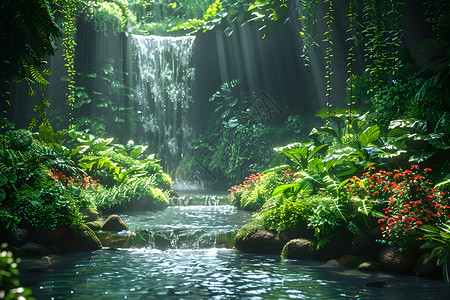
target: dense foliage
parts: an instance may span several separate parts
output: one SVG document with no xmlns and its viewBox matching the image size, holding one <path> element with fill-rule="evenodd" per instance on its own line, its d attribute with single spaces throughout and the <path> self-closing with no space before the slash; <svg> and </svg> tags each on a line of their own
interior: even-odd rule
<svg viewBox="0 0 450 300">
<path fill-rule="evenodd" d="M 168 189 L 172 184 L 171 178 L 163 172 L 161 167 L 152 156 L 138 159 L 143 153 L 144 147 L 129 143 L 128 145 L 112 144 L 112 139 L 106 140 L 81 133 L 66 130 L 61 133 L 54 133 L 49 125 L 41 125 L 39 133 L 34 135 L 24 130 L 7 132 L 7 137 L 3 139 L 0 151 L 0 203 L 1 227 L 8 230 L 16 230 L 20 228 L 51 228 L 60 226 L 77 227 L 83 223 L 83 213 L 106 209 L 110 210 L 119 209 L 127 202 L 140 201 L 160 208 L 168 205 L 168 194 L 161 189 Z M 66 147 L 56 141 L 67 134 L 72 146 Z"/>
<path fill-rule="evenodd" d="M 267 170 L 261 175 L 247 179 L 243 184 L 230 188 L 231 194 L 238 205 L 251 202 L 254 208 L 262 207 L 253 217 L 252 228 L 263 228 L 280 231 L 306 225 L 314 231 L 319 247 L 326 243 L 342 229 L 346 229 L 356 236 L 371 235 L 375 227 L 380 227 L 384 237 L 379 241 L 404 249 L 417 249 L 423 242 L 424 233 L 421 229 L 422 225 L 444 224 L 450 217 L 447 178 L 447 168 L 437 168 L 436 172 L 431 172 L 431 168 L 423 167 L 425 174 L 419 174 L 420 167 L 410 162 L 417 162 L 425 166 L 429 165 L 434 154 L 443 161 L 439 163 L 448 166 L 447 146 L 436 148 L 430 156 L 424 154 L 413 155 L 418 150 L 413 143 L 397 144 L 403 139 L 415 136 L 399 135 L 397 124 L 405 122 L 401 120 L 392 121 L 387 138 L 381 136 L 379 128 L 360 121 L 361 117 L 354 112 L 353 118 L 348 115 L 344 118 L 335 111 L 333 117 L 336 127 L 314 128 L 310 135 L 317 143 L 294 143 L 274 150 L 282 152 L 290 161 L 290 165 L 283 165 Z M 274 177 L 282 175 L 289 180 L 279 181 L 267 191 L 260 177 L 268 176 Z M 446 125 L 445 114 L 440 114 L 442 125 L 435 123 L 434 130 Z M 437 138 L 448 138 L 448 133 L 442 132 Z M 262 206 L 257 204 L 260 198 L 267 200 Z M 265 191 L 263 195 L 254 196 L 257 191 Z M 434 180 L 444 182 L 435 187 Z M 370 126 L 363 130 L 363 125 Z M 424 138 L 424 143 L 430 141 Z M 403 167 L 405 171 L 398 170 Z"/>
</svg>

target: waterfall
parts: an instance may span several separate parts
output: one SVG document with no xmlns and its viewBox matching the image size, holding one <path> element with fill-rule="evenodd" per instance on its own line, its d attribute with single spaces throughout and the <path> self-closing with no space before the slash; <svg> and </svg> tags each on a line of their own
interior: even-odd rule
<svg viewBox="0 0 450 300">
<path fill-rule="evenodd" d="M 142 127 L 139 134 L 140 143 L 148 144 L 151 150 L 159 154 L 168 168 L 173 170 L 181 158 L 184 151 L 189 147 L 189 143 L 193 135 L 193 130 L 189 120 L 189 107 L 193 100 L 191 90 L 194 78 L 194 68 L 192 64 L 192 60 L 194 37 L 172 37 L 132 35 L 132 53 L 133 63 L 136 67 L 136 86 L 135 90 L 139 113 L 141 117 Z"/>
</svg>

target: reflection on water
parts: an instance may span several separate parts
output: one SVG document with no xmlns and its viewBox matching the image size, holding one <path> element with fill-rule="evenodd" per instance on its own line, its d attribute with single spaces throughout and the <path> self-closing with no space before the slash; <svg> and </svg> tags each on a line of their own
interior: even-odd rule
<svg viewBox="0 0 450 300">
<path fill-rule="evenodd" d="M 32 288 L 35 299 L 284 299 L 289 298 L 314 299 L 450 299 L 450 285 L 444 282 L 430 279 L 380 273 L 368 273 L 326 265 L 320 262 L 287 260 L 282 261 L 278 256 L 271 256 L 244 254 L 232 249 L 216 248 L 213 244 L 208 247 L 182 249 L 175 247 L 162 251 L 149 247 L 139 249 L 103 250 L 70 254 L 54 258 L 57 262 L 46 270 L 22 271 L 21 278 L 23 284 Z M 205 206 L 171 207 L 163 211 L 155 212 L 133 212 L 121 215 L 126 222 L 134 229 L 147 229 L 152 232 L 159 231 L 181 232 L 194 230 L 203 232 L 208 235 L 233 231 L 240 227 L 250 218 L 250 214 L 225 205 L 225 206 Z"/>
<path fill-rule="evenodd" d="M 132 228 L 136 230 L 141 229 L 157 230 L 170 229 L 205 229 L 219 232 L 230 231 L 238 229 L 250 220 L 251 214 L 245 211 L 239 210 L 235 207 L 230 205 L 222 205 L 218 206 L 177 206 L 169 207 L 163 211 L 149 212 L 131 212 L 124 214 L 120 214 L 121 218 Z"/>
<path fill-rule="evenodd" d="M 229 249 L 177 250 L 160 251 L 149 249 L 133 249 L 112 251 L 102 250 L 91 253 L 81 253 L 62 257 L 53 271 L 39 274 L 39 280 L 32 288 L 37 299 L 101 299 L 180 299 L 280 299 L 284 298 L 323 299 L 351 298 L 358 299 L 447 299 L 450 294 L 450 287 L 444 282 L 422 278 L 376 273 L 368 273 L 333 267 L 328 267 L 319 262 L 286 260 L 282 262 L 277 256 L 265 256 L 245 254 Z M 388 282 L 389 286 L 384 288 L 369 287 L 365 285 L 376 281 Z"/>
</svg>

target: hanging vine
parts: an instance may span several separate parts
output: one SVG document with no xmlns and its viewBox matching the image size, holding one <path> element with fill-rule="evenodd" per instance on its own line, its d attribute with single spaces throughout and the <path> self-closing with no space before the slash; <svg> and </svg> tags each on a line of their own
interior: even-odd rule
<svg viewBox="0 0 450 300">
<path fill-rule="evenodd" d="M 76 8 L 76 4 L 79 0 L 54 0 L 60 7 L 59 11 L 63 16 L 65 22 L 63 22 L 63 29 L 64 33 L 63 38 L 63 55 L 65 62 L 65 66 L 67 69 L 67 101 L 70 108 L 69 117 L 69 122 L 73 121 L 72 111 L 73 111 L 75 99 L 75 83 L 74 78 L 76 73 L 74 65 L 75 51 L 76 16 L 75 14 Z"/>
<path fill-rule="evenodd" d="M 357 0 L 349 0 L 349 11 L 347 16 L 349 20 L 349 27 L 347 31 L 349 37 L 347 40 L 350 44 L 347 55 L 347 78 L 346 82 L 347 86 L 346 92 L 347 92 L 348 105 L 349 109 L 349 119 L 351 119 L 352 112 L 352 108 L 355 104 L 353 92 L 354 85 L 353 80 L 354 75 L 353 68 L 353 63 L 356 61 L 355 56 L 355 48 L 357 45 L 357 38 L 358 18 L 358 11 L 359 9 Z M 348 122 L 349 130 L 352 122 Z"/>
<path fill-rule="evenodd" d="M 302 54 L 301 56 L 305 62 L 305 66 L 309 67 L 310 58 L 309 57 L 309 52 L 311 49 L 316 50 L 319 46 L 316 36 L 316 26 L 317 20 L 316 13 L 318 5 L 318 0 L 300 0 L 301 4 L 301 15 L 299 19 L 301 23 L 300 35 L 302 42 Z"/>
<path fill-rule="evenodd" d="M 326 21 L 327 30 L 324 34 L 325 39 L 323 40 L 326 44 L 325 57 L 324 56 L 325 62 L 325 70 L 326 90 L 326 94 L 325 96 L 327 100 L 327 105 L 329 116 L 331 115 L 331 109 L 332 105 L 331 100 L 331 94 L 332 88 L 331 83 L 332 69 L 333 47 L 332 36 L 333 28 L 332 30 L 333 18 L 332 14 L 333 12 L 333 4 L 332 0 L 324 0 L 324 3 L 327 4 L 327 11 L 324 17 Z"/>
</svg>

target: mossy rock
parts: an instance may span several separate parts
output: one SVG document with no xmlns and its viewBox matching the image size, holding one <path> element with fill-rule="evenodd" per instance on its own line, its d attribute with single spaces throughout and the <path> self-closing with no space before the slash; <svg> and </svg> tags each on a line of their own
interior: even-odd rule
<svg viewBox="0 0 450 300">
<path fill-rule="evenodd" d="M 24 254 L 26 256 L 37 256 L 42 257 L 50 254 L 50 253 L 49 249 L 44 246 L 40 244 L 31 242 L 27 242 L 27 243 L 20 247 L 20 249 Z"/>
<path fill-rule="evenodd" d="M 238 234 L 235 239 L 235 246 L 237 250 L 248 253 L 271 254 L 279 255 L 287 241 L 281 240 L 278 234 L 274 232 L 262 229 L 254 232 L 250 232 L 246 234 Z"/>
<path fill-rule="evenodd" d="M 367 258 L 362 256 L 350 255 L 346 255 L 342 256 L 337 260 L 341 266 L 348 268 L 352 268 L 355 269 L 363 263 L 367 262 L 371 262 L 371 260 Z"/>
<path fill-rule="evenodd" d="M 103 247 L 100 241 L 96 235 L 87 225 L 83 224 L 80 230 L 75 230 L 70 234 L 68 234 L 67 238 L 67 242 L 64 246 L 63 250 L 68 252 L 77 251 L 92 251 L 100 249 Z"/>
<path fill-rule="evenodd" d="M 112 231 L 116 232 L 125 231 L 130 231 L 130 229 L 126 223 L 117 215 L 112 215 L 107 218 L 107 219 L 101 228 L 102 231 Z"/>
<path fill-rule="evenodd" d="M 150 244 L 151 238 L 151 234 L 149 230 L 147 229 L 141 229 L 143 230 L 138 230 L 132 235 L 131 244 L 134 247 L 140 248 L 144 247 L 148 247 Z"/>
<path fill-rule="evenodd" d="M 87 222 L 86 225 L 87 226 L 92 230 L 94 231 L 98 231 L 101 230 L 102 226 L 103 226 L 104 222 L 97 221 L 93 221 L 91 222 Z"/>
<path fill-rule="evenodd" d="M 114 248 L 114 249 L 121 248 L 128 248 L 132 246 L 132 235 L 131 233 L 127 234 L 116 234 L 111 232 L 103 231 L 98 231 L 97 235 L 103 246 L 103 247 Z"/>
<path fill-rule="evenodd" d="M 309 260 L 316 258 L 316 246 L 314 240 L 304 239 L 295 239 L 289 241 L 283 248 L 281 254 L 282 258 L 290 259 Z"/>
</svg>

